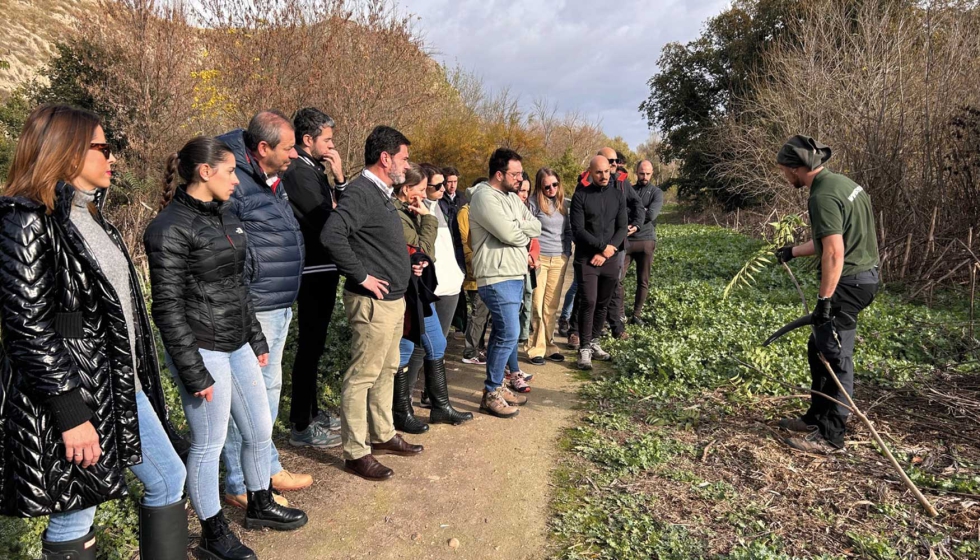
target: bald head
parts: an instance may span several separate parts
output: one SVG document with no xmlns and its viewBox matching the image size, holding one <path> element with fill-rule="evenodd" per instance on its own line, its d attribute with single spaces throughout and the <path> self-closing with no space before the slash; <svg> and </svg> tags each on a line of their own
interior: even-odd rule
<svg viewBox="0 0 980 560">
<path fill-rule="evenodd" d="M 608 162 L 612 162 L 612 160 L 618 160 L 617 151 L 609 147 L 604 147 L 598 151 L 597 155 L 602 156 L 606 158 Z"/>
<path fill-rule="evenodd" d="M 608 158 L 602 155 L 596 155 L 590 162 L 590 166 L 589 171 L 592 184 L 602 187 L 608 186 L 611 174 L 610 167 L 610 163 Z"/>
<path fill-rule="evenodd" d="M 643 186 L 649 184 L 652 179 L 653 171 L 653 164 L 648 160 L 643 160 L 638 163 L 636 168 L 637 178 L 637 186 Z"/>
</svg>

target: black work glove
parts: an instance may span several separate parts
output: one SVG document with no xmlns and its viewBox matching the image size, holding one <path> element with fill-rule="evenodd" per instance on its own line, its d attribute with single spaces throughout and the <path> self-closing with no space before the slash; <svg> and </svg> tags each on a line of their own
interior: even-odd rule
<svg viewBox="0 0 980 560">
<path fill-rule="evenodd" d="M 793 247 L 789 245 L 782 247 L 775 250 L 774 253 L 779 263 L 786 263 L 794 258 L 792 251 Z"/>
<path fill-rule="evenodd" d="M 834 360 L 840 355 L 841 347 L 840 342 L 834 321 L 833 311 L 830 298 L 818 298 L 816 307 L 812 316 L 816 346 L 819 352 L 823 354 L 828 360 Z"/>
</svg>

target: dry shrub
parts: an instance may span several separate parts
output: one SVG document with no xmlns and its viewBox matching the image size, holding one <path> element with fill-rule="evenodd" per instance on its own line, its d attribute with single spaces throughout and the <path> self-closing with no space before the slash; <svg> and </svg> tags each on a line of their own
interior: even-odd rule
<svg viewBox="0 0 980 560">
<path fill-rule="evenodd" d="M 765 70 L 751 99 L 746 100 L 746 112 L 724 124 L 716 140 L 724 149 L 715 169 L 731 189 L 773 202 L 782 212 L 797 212 L 804 208 L 805 194 L 788 187 L 775 170 L 774 154 L 786 137 L 798 133 L 811 135 L 835 148 L 831 167 L 853 178 L 869 192 L 880 215 L 879 236 L 889 260 L 889 272 L 899 273 L 907 234 L 925 244 L 931 225 L 934 208 L 938 208 L 936 243 L 967 238 L 968 229 L 980 223 L 980 193 L 977 182 L 980 78 L 975 71 L 980 61 L 980 14 L 973 4 L 953 2 L 921 6 L 878 0 L 857 3 L 828 1 L 815 4 L 791 36 L 795 41 L 776 45 L 767 57 Z M 926 248 L 912 251 L 910 270 L 930 270 L 924 259 L 937 257 Z"/>
</svg>

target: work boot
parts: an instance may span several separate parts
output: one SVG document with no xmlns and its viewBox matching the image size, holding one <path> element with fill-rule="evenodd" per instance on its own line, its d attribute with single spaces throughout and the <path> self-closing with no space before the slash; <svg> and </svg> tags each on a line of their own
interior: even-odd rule
<svg viewBox="0 0 980 560">
<path fill-rule="evenodd" d="M 514 406 L 524 406 L 528 401 L 527 397 L 516 394 L 508 388 L 503 385 L 500 389 L 502 395 L 504 399 L 509 405 Z"/>
<path fill-rule="evenodd" d="M 160 507 L 152 507 L 140 504 L 139 509 L 139 526 L 140 532 L 139 541 L 140 559 L 145 560 L 187 560 L 188 534 L 186 498 L 176 503 Z"/>
<path fill-rule="evenodd" d="M 61 542 L 49 542 L 42 537 L 42 543 L 41 560 L 96 560 L 96 538 L 94 529 L 91 529 L 88 534 L 76 540 Z M 183 548 L 186 555 L 186 542 Z"/>
<path fill-rule="evenodd" d="M 495 391 L 491 392 L 484 389 L 483 397 L 481 403 L 480 410 L 493 416 L 500 418 L 510 418 L 518 415 L 519 409 L 515 406 L 510 405 L 503 396 L 502 387 L 498 387 Z"/>
<path fill-rule="evenodd" d="M 609 361 L 612 359 L 611 355 L 607 352 L 605 352 L 597 342 L 592 342 L 591 345 L 592 354 L 592 358 L 599 361 Z"/>
<path fill-rule="evenodd" d="M 568 336 L 568 346 L 573 350 L 578 350 L 580 345 L 580 339 L 579 334 L 573 333 Z"/>
<path fill-rule="evenodd" d="M 248 502 L 244 522 L 245 527 L 249 529 L 267 527 L 278 530 L 291 530 L 299 528 L 306 524 L 308 520 L 307 515 L 299 509 L 280 506 L 273 498 L 271 481 L 268 489 L 259 491 L 247 491 Z"/>
<path fill-rule="evenodd" d="M 202 529 L 199 545 L 194 551 L 194 555 L 199 559 L 214 560 L 257 560 L 255 553 L 249 547 L 245 546 L 231 530 L 223 512 L 219 510 L 216 515 L 208 519 L 200 521 Z"/>
<path fill-rule="evenodd" d="M 832 445 L 820 434 L 819 430 L 814 430 L 804 436 L 784 438 L 784 441 L 787 445 L 795 449 L 809 453 L 828 454 L 838 451 L 838 449 Z"/>
<path fill-rule="evenodd" d="M 579 355 L 577 363 L 577 367 L 581 370 L 593 370 L 592 359 L 592 348 L 581 348 L 579 351 Z"/>
<path fill-rule="evenodd" d="M 786 418 L 782 419 L 778 422 L 778 426 L 783 429 L 794 432 L 808 433 L 818 429 L 817 425 L 810 425 L 801 417 L 797 417 L 793 418 Z"/>
<path fill-rule="evenodd" d="M 307 474 L 293 473 L 285 469 L 283 469 L 271 477 L 272 486 L 276 491 L 283 492 L 295 491 L 304 489 L 312 485 L 313 481 L 312 476 Z"/>
<path fill-rule="evenodd" d="M 431 397 L 432 404 L 429 419 L 430 423 L 443 423 L 458 425 L 466 421 L 472 420 L 473 416 L 471 412 L 461 412 L 454 409 L 449 400 L 446 370 L 444 358 L 435 360 L 425 360 L 424 365 L 426 391 Z"/>
<path fill-rule="evenodd" d="M 413 388 L 409 385 L 407 368 L 402 367 L 397 370 L 394 380 L 392 417 L 395 429 L 409 434 L 420 434 L 428 431 L 429 426 L 414 416 L 414 411 L 411 400 Z"/>
</svg>

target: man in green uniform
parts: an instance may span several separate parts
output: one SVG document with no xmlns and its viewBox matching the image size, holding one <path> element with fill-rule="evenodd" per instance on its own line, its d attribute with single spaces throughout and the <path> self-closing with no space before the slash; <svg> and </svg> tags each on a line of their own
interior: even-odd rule
<svg viewBox="0 0 980 560">
<path fill-rule="evenodd" d="M 873 301 L 879 285 L 879 257 L 873 211 L 869 195 L 863 188 L 844 176 L 829 171 L 823 165 L 831 156 L 831 149 L 809 137 L 798 135 L 789 139 L 777 154 L 777 162 L 787 181 L 796 188 L 810 188 L 808 207 L 813 240 L 798 246 L 788 246 L 775 251 L 779 261 L 784 263 L 795 257 L 816 256 L 818 260 L 819 293 L 812 319 L 814 331 L 808 342 L 808 358 L 812 382 L 811 389 L 847 403 L 820 359 L 819 353 L 827 359 L 848 394 L 853 395 L 854 374 L 853 357 L 858 314 Z M 827 452 L 843 448 L 845 425 L 849 412 L 846 408 L 814 393 L 808 411 L 802 417 L 783 419 L 778 423 L 781 428 L 801 434 L 784 440 L 792 447 L 809 452 Z"/>
</svg>

